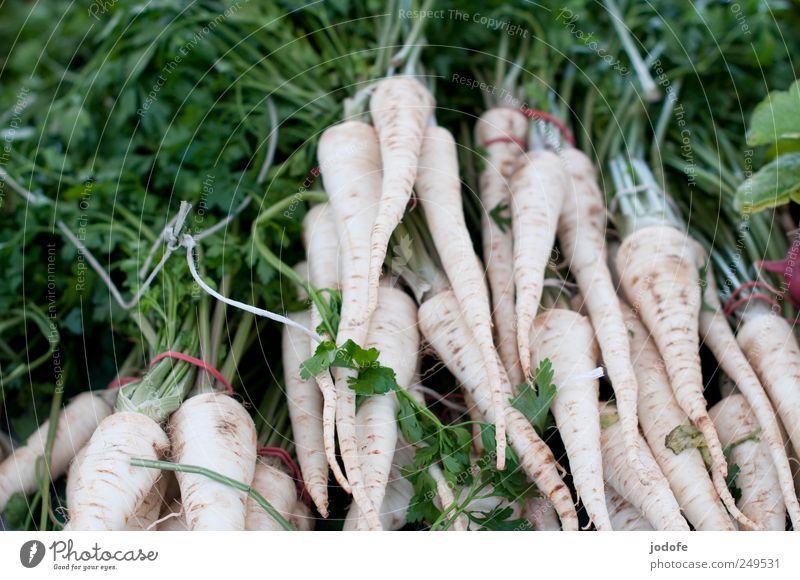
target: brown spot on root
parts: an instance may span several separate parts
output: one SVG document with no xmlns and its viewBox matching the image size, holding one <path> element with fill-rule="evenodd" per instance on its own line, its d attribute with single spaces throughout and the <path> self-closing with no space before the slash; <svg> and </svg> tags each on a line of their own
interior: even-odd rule
<svg viewBox="0 0 800 580">
<path fill-rule="evenodd" d="M 236 425 L 231 421 L 227 419 L 220 419 L 216 426 L 216 429 L 219 434 L 224 437 L 229 437 L 235 435 L 237 431 Z"/>
</svg>

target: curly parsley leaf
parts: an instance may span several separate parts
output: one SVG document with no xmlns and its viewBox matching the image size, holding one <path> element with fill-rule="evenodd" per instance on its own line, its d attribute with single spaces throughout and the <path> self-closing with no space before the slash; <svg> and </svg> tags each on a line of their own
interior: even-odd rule
<svg viewBox="0 0 800 580">
<path fill-rule="evenodd" d="M 301 363 L 301 378 L 309 380 L 332 367 L 346 368 L 358 371 L 356 375 L 348 378 L 348 384 L 358 395 L 380 395 L 400 389 L 393 369 L 379 365 L 379 352 L 376 348 L 365 349 L 359 346 L 353 340 L 349 340 L 340 347 L 336 347 L 332 341 L 324 341 L 319 344 L 311 357 Z"/>
<path fill-rule="evenodd" d="M 420 473 L 414 482 L 414 487 L 415 493 L 409 502 L 409 504 L 406 518 L 409 523 L 433 522 L 438 518 L 441 512 L 435 505 L 434 500 L 437 496 L 436 483 L 432 476 L 426 471 Z"/>
<path fill-rule="evenodd" d="M 503 472 L 496 469 L 495 427 L 491 425 L 481 425 L 481 439 L 486 453 L 476 462 L 480 469 L 480 478 L 483 484 L 491 485 L 494 490 L 494 495 L 513 501 L 536 495 L 537 491 L 536 487 L 528 481 L 524 471 L 519 468 L 519 458 L 510 446 L 506 446 L 506 468 Z"/>
<path fill-rule="evenodd" d="M 526 531 L 532 529 L 531 523 L 524 519 L 513 518 L 514 510 L 509 506 L 498 505 L 489 512 L 473 512 L 467 511 L 466 513 L 470 520 L 479 526 L 481 530 L 492 531 Z"/>
<path fill-rule="evenodd" d="M 525 415 L 537 431 L 541 435 L 549 428 L 555 424 L 549 410 L 556 394 L 556 386 L 552 383 L 554 375 L 550 359 L 543 359 L 534 373 L 534 382 L 525 383 L 519 386 L 519 395 L 511 400 L 511 405 Z"/>
</svg>

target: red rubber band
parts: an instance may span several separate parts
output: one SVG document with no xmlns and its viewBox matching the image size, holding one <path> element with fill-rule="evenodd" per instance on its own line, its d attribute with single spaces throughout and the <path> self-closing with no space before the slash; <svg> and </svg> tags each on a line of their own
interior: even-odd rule
<svg viewBox="0 0 800 580">
<path fill-rule="evenodd" d="M 779 307 L 778 303 L 775 299 L 760 293 L 754 293 L 748 296 L 736 299 L 740 293 L 746 290 L 751 290 L 754 288 L 760 288 L 768 291 L 780 297 L 784 296 L 781 292 L 767 283 L 762 281 L 748 281 L 735 288 L 723 306 L 723 312 L 726 316 L 730 316 L 738 307 L 752 299 L 764 301 L 769 303 L 773 306 Z"/>
<path fill-rule="evenodd" d="M 779 295 L 783 293 L 769 284 L 763 281 L 749 281 L 742 284 L 734 290 L 729 299 L 733 298 L 743 291 L 748 289 L 755 288 L 761 288 L 766 290 L 774 294 Z"/>
<path fill-rule="evenodd" d="M 301 498 L 307 505 L 310 504 L 310 497 L 307 492 L 300 469 L 287 451 L 278 447 L 259 447 L 256 453 L 260 456 L 271 456 L 278 457 L 286 466 L 290 471 L 292 476 L 296 483 Z"/>
<path fill-rule="evenodd" d="M 487 148 L 491 145 L 496 143 L 505 142 L 515 143 L 520 146 L 524 150 L 526 147 L 526 141 L 521 138 L 511 136 L 498 137 L 484 142 L 483 147 Z"/>
<path fill-rule="evenodd" d="M 123 376 L 113 380 L 107 385 L 106 389 L 114 389 L 119 388 L 127 384 L 141 380 L 140 377 L 128 376 Z"/>
<path fill-rule="evenodd" d="M 219 371 L 211 365 L 200 359 L 175 351 L 165 351 L 152 359 L 149 366 L 151 368 L 158 362 L 166 358 L 170 358 L 183 361 L 191 364 L 209 373 L 219 382 L 224 385 L 227 394 L 232 395 L 234 390 L 231 385 Z"/>
<path fill-rule="evenodd" d="M 576 146 L 576 141 L 572 133 L 563 122 L 556 117 L 544 111 L 526 108 L 521 108 L 520 112 L 530 119 L 541 119 L 554 125 L 558 128 L 562 135 L 572 146 Z"/>
<path fill-rule="evenodd" d="M 740 306 L 752 300 L 759 300 L 768 303 L 774 308 L 780 309 L 780 305 L 775 299 L 763 294 L 755 293 L 747 296 L 742 297 L 730 304 L 726 300 L 726 306 L 723 310 L 725 316 L 729 316 Z"/>
</svg>

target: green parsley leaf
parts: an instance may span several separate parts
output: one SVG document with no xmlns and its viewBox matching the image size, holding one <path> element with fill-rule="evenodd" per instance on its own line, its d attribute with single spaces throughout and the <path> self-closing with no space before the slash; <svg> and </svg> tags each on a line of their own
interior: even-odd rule
<svg viewBox="0 0 800 580">
<path fill-rule="evenodd" d="M 733 464 L 729 466 L 728 475 L 726 483 L 729 490 L 735 501 L 738 503 L 742 495 L 742 491 L 736 484 L 737 479 L 740 472 L 740 468 L 738 464 Z"/>
<path fill-rule="evenodd" d="M 506 232 L 512 223 L 512 219 L 508 214 L 509 207 L 507 203 L 501 202 L 490 211 L 490 216 L 500 229 L 502 232 Z"/>
<path fill-rule="evenodd" d="M 303 380 L 310 380 L 317 376 L 320 372 L 329 369 L 332 364 L 337 357 L 339 351 L 332 341 L 323 341 L 317 347 L 313 356 L 301 363 L 301 373 L 300 375 Z"/>
<path fill-rule="evenodd" d="M 488 512 L 466 512 L 470 520 L 474 523 L 480 526 L 480 530 L 493 531 L 527 531 L 533 529 L 529 521 L 522 519 L 512 519 L 513 513 L 513 509 L 509 506 L 497 506 Z"/>
<path fill-rule="evenodd" d="M 530 382 L 519 385 L 519 395 L 511 400 L 511 405 L 525 415 L 537 431 L 541 435 L 554 424 L 550 411 L 550 407 L 556 395 L 556 387 L 552 382 L 554 375 L 550 359 L 543 359 L 534 374 L 534 386 Z"/>
<path fill-rule="evenodd" d="M 382 395 L 394 390 L 398 387 L 394 370 L 390 368 L 384 367 L 378 365 L 360 370 L 357 376 L 348 378 L 348 384 L 357 393 L 361 395 Z"/>
</svg>

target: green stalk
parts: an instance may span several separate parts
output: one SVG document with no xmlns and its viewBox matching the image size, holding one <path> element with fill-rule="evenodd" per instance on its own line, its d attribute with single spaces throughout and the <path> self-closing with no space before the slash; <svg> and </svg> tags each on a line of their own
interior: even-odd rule
<svg viewBox="0 0 800 580">
<path fill-rule="evenodd" d="M 597 150 L 598 165 L 603 166 L 607 161 L 609 156 L 612 152 L 617 150 L 612 145 L 615 141 L 618 142 L 621 131 L 625 126 L 625 120 L 630 120 L 633 100 L 636 94 L 633 85 L 627 84 L 617 106 L 613 109 L 614 117 L 608 123 L 606 128 L 603 132 Z"/>
<path fill-rule="evenodd" d="M 661 93 L 657 85 L 650 74 L 648 66 L 640 55 L 629 29 L 626 25 L 620 10 L 615 0 L 603 0 L 609 13 L 611 22 L 629 58 L 643 90 L 645 99 L 653 103 L 661 98 Z"/>
<path fill-rule="evenodd" d="M 214 364 L 215 359 L 211 358 L 212 344 L 210 325 L 210 296 L 205 293 L 201 296 L 197 315 L 197 330 L 199 338 L 199 358 Z M 201 389 L 202 385 L 208 382 L 208 377 L 206 373 L 198 373 L 196 388 Z M 218 302 L 216 307 L 224 303 Z"/>
<path fill-rule="evenodd" d="M 60 335 L 55 327 L 51 328 L 50 323 L 38 307 L 33 304 L 28 304 L 25 308 L 22 315 L 13 319 L 24 325 L 27 321 L 27 318 L 31 318 L 49 345 L 48 350 L 40 356 L 27 363 L 21 363 L 16 366 L 3 377 L 5 382 L 11 382 L 33 370 L 51 358 L 60 341 Z M 27 352 L 33 344 L 33 340 L 31 338 L 26 347 Z M 30 361 L 30 353 L 26 352 L 26 359 Z"/>
<path fill-rule="evenodd" d="M 415 50 L 417 41 L 421 34 L 424 28 L 426 18 L 419 17 L 415 20 L 411 30 L 408 35 L 401 50 L 392 57 L 386 76 L 392 76 L 396 69 L 405 66 L 407 70 L 413 70 L 414 60 L 411 56 L 414 52 L 419 52 Z M 424 0 L 419 13 L 426 13 L 432 6 L 433 0 Z"/>
<path fill-rule="evenodd" d="M 39 531 L 46 531 L 50 512 L 50 490 L 52 479 L 50 468 L 54 443 L 58 425 L 58 421 L 63 397 L 63 387 L 56 387 L 49 414 L 49 424 L 44 455 L 37 460 L 42 469 L 37 469 L 41 476 L 39 489 L 42 497 L 40 521 Z"/>
<path fill-rule="evenodd" d="M 224 302 L 218 301 L 215 307 L 211 324 L 209 356 L 208 360 L 216 363 L 218 359 L 223 326 L 225 322 L 226 305 Z M 227 291 L 230 284 L 231 278 L 231 274 L 225 274 L 220 282 L 220 287 L 219 292 L 223 295 L 227 295 Z"/>
<path fill-rule="evenodd" d="M 165 461 L 159 461 L 134 458 L 130 460 L 132 466 L 167 471 L 187 473 L 201 475 L 219 483 L 223 484 L 246 493 L 255 501 L 274 519 L 287 531 L 294 531 L 292 525 L 258 492 L 250 486 L 230 478 L 208 469 L 198 466 L 172 463 Z"/>
<path fill-rule="evenodd" d="M 255 321 L 255 316 L 249 313 L 245 313 L 239 323 L 231 345 L 230 351 L 220 371 L 227 381 L 232 384 L 237 371 L 238 364 L 248 345 L 253 334 L 251 331 Z"/>
<path fill-rule="evenodd" d="M 450 284 L 438 261 L 438 256 L 434 258 L 435 250 L 429 233 L 424 225 L 418 222 L 423 220 L 415 212 L 408 215 L 404 221 L 399 224 L 392 235 L 390 248 L 403 247 L 410 244 L 410 256 L 398 256 L 397 260 L 392 257 L 390 266 L 392 271 L 403 278 L 406 283 L 411 289 L 419 303 L 449 288 Z"/>
<path fill-rule="evenodd" d="M 626 237 L 635 231 L 649 226 L 664 225 L 684 229 L 683 221 L 667 194 L 660 188 L 646 163 L 638 158 L 626 159 L 623 155 L 619 155 L 609 162 L 614 185 L 618 228 L 622 236 Z"/>
<path fill-rule="evenodd" d="M 268 223 L 278 217 L 280 213 L 289 208 L 302 202 L 312 202 L 323 203 L 328 200 L 327 195 L 320 191 L 311 190 L 303 192 L 299 192 L 292 196 L 287 197 L 279 201 L 260 213 L 252 225 L 251 234 L 255 248 L 261 256 L 272 268 L 298 286 L 304 288 L 310 298 L 316 305 L 322 317 L 326 330 L 331 337 L 335 337 L 336 333 L 331 323 L 332 318 L 328 304 L 322 298 L 318 290 L 311 285 L 309 281 L 303 278 L 276 256 L 268 247 L 262 236 L 262 225 Z"/>
</svg>

